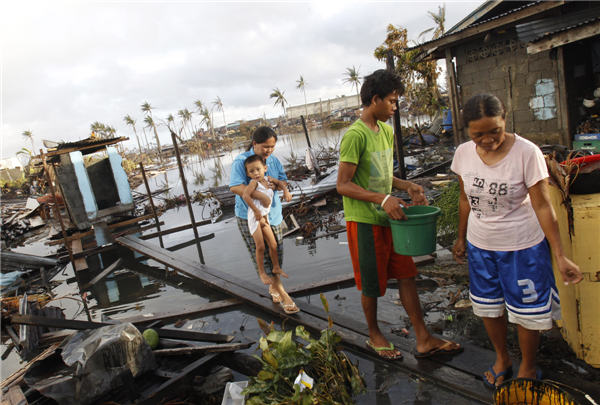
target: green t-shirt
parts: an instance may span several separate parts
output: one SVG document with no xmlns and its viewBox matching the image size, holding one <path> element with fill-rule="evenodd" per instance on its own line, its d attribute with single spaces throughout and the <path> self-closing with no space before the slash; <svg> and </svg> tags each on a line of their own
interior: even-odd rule
<svg viewBox="0 0 600 405">
<path fill-rule="evenodd" d="M 392 127 L 378 120 L 379 132 L 372 131 L 362 120 L 358 119 L 351 126 L 343 136 L 340 147 L 340 162 L 346 162 L 358 165 L 357 166 L 352 182 L 367 190 L 387 194 L 391 193 L 393 178 L 393 149 L 394 139 Z M 380 205 L 343 196 L 344 215 L 346 220 L 377 225 L 389 226 L 387 216 Z"/>
</svg>

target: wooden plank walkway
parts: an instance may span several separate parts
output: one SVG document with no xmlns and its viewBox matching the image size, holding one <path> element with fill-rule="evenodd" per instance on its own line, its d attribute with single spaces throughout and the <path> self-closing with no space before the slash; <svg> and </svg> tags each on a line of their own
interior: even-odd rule
<svg viewBox="0 0 600 405">
<path fill-rule="evenodd" d="M 269 298 L 262 296 L 258 293 L 260 289 L 252 283 L 239 279 L 234 276 L 206 266 L 175 253 L 130 236 L 125 236 L 117 239 L 117 243 L 143 254 L 190 277 L 196 278 L 210 287 L 243 300 L 247 303 L 268 313 L 285 319 L 289 322 L 302 325 L 313 332 L 317 333 L 328 327 L 327 317 L 322 309 L 305 304 L 301 305 L 303 311 L 294 315 L 288 315 L 284 313 L 280 305 L 273 303 Z M 385 361 L 387 366 L 417 374 L 442 387 L 471 399 L 484 403 L 492 403 L 492 395 L 484 390 L 480 378 L 467 369 L 462 369 L 457 365 L 450 366 L 444 363 L 430 359 L 417 359 L 409 353 L 410 348 L 400 347 L 405 353 L 404 361 Z M 365 342 L 368 336 L 365 332 L 366 325 L 337 315 L 331 314 L 334 321 L 334 329 L 341 337 L 344 345 L 377 360 L 382 360 L 366 347 Z M 469 356 L 468 352 L 457 356 Z"/>
</svg>

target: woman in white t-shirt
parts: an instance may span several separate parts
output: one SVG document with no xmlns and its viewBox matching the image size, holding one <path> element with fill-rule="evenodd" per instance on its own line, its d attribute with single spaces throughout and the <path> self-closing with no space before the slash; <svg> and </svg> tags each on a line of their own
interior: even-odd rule
<svg viewBox="0 0 600 405">
<path fill-rule="evenodd" d="M 496 360 L 485 373 L 483 383 L 491 389 L 513 376 L 512 363 L 506 345 L 507 326 L 504 310 L 508 313 L 508 321 L 517 324 L 518 336 L 522 359 L 518 374 L 519 378 L 541 378 L 541 373 L 535 364 L 535 356 L 539 342 L 539 331 L 552 328 L 552 319 L 560 318 L 560 305 L 555 286 L 550 253 L 551 249 L 565 284 L 579 282 L 582 278 L 579 268 L 564 255 L 559 236 L 557 221 L 548 196 L 547 183 L 548 173 L 543 155 L 535 144 L 513 133 L 505 133 L 505 110 L 501 101 L 493 95 L 484 94 L 475 96 L 468 100 L 463 109 L 463 120 L 471 140 L 460 145 L 456 150 L 451 169 L 459 175 L 460 187 L 458 238 L 453 248 L 453 256 L 457 262 L 464 263 L 465 253 L 469 257 L 470 297 L 475 314 L 481 317 L 496 352 Z"/>
</svg>

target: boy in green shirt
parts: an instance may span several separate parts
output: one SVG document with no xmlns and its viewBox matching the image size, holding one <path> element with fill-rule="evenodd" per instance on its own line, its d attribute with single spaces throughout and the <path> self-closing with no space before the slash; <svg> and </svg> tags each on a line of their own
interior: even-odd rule
<svg viewBox="0 0 600 405">
<path fill-rule="evenodd" d="M 393 176 L 393 153 L 394 137 L 392 128 L 385 123 L 393 114 L 397 107 L 398 98 L 403 91 L 403 86 L 398 76 L 385 70 L 378 70 L 365 78 L 360 92 L 363 109 L 360 117 L 346 132 L 340 145 L 340 160 L 337 183 L 337 190 L 343 197 L 344 212 L 347 225 L 348 240 L 357 288 L 362 291 L 361 302 L 369 330 L 369 340 L 365 343 L 385 359 L 398 359 L 403 356 L 382 334 L 377 323 L 377 298 L 385 294 L 388 279 L 397 278 L 401 301 L 414 327 L 417 340 L 414 357 L 427 357 L 437 354 L 458 353 L 462 348 L 459 344 L 434 337 L 425 326 L 415 282 L 416 268 L 411 257 L 398 255 L 393 249 L 393 241 L 387 219 L 407 219 L 400 205 L 407 205 L 403 200 L 391 195 L 392 187 L 407 191 L 414 205 L 426 205 L 427 201 L 422 186 Z"/>
</svg>

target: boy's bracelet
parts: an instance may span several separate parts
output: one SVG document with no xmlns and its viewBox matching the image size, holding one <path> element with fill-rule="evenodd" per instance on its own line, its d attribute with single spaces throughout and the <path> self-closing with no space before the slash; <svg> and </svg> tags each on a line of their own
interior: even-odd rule
<svg viewBox="0 0 600 405">
<path fill-rule="evenodd" d="M 389 194 L 387 194 L 382 201 L 380 205 L 382 208 L 386 202 L 391 195 Z"/>
</svg>

